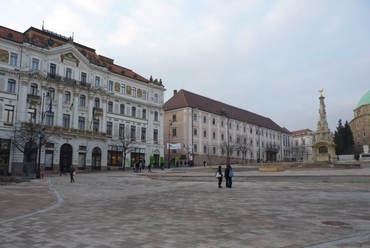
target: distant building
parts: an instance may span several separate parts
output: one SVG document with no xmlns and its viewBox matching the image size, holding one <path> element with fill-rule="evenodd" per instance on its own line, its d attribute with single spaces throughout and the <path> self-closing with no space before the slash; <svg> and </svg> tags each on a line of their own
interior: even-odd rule
<svg viewBox="0 0 370 248">
<path fill-rule="evenodd" d="M 293 142 L 292 149 L 292 160 L 295 161 L 309 162 L 312 161 L 312 146 L 314 138 L 314 133 L 312 130 L 308 129 L 304 129 L 300 130 L 292 131 Z"/>
<path fill-rule="evenodd" d="M 164 138 L 165 144 L 171 144 L 171 149 L 167 146 L 167 150 L 166 163 L 170 162 L 172 166 L 176 164 L 182 165 L 186 161 L 190 161 L 194 160 L 194 165 L 201 165 L 205 160 L 207 164 L 244 163 L 263 161 L 273 162 L 278 161 L 291 161 L 291 154 L 292 134 L 286 129 L 281 127 L 269 118 L 190 92 L 182 89 L 178 93 L 176 89 L 173 95 L 164 105 L 165 114 L 164 121 Z"/>
<path fill-rule="evenodd" d="M 24 164 L 38 164 L 41 170 L 58 171 L 62 166 L 67 170 L 71 164 L 80 170 L 88 171 L 120 168 L 123 163 L 122 155 L 123 143 L 119 140 L 128 133 L 132 151 L 127 154 L 126 167 L 140 161 L 158 163 L 163 156 L 163 105 L 165 88 L 160 80 L 147 79 L 133 71 L 122 66 L 115 64 L 113 59 L 99 55 L 91 48 L 73 41 L 73 37 L 66 37 L 44 29 L 40 30 L 32 27 L 23 33 L 0 26 L 0 163 L 10 167 L 13 175 L 23 175 L 25 171 Z M 28 146 L 36 149 L 29 158 L 25 158 L 24 154 L 11 145 L 14 129 L 25 127 L 30 120 L 40 126 L 36 142 L 32 142 Z"/>
<path fill-rule="evenodd" d="M 354 143 L 355 153 L 359 154 L 364 152 L 363 148 L 364 144 L 370 146 L 370 91 L 366 92 L 359 101 L 354 111 L 354 117 L 349 123 L 353 135 Z"/>
</svg>

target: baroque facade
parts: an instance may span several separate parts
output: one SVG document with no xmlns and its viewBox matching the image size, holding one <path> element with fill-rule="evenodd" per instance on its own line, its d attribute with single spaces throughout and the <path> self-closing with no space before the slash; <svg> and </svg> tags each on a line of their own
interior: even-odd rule
<svg viewBox="0 0 370 248">
<path fill-rule="evenodd" d="M 121 167 L 124 163 L 127 167 L 141 160 L 146 163 L 158 163 L 164 155 L 163 134 L 163 103 L 165 88 L 160 80 L 146 79 L 133 71 L 114 63 L 113 59 L 97 54 L 94 49 L 77 43 L 70 37 L 66 37 L 44 29 L 30 28 L 23 33 L 0 26 L 0 140 L 1 164 L 7 166 L 12 175 L 23 175 L 25 163 L 35 163 L 40 170 L 58 171 L 63 166 L 66 170 L 71 165 L 81 170 L 104 170 Z M 12 143 L 14 130 L 23 128 L 30 122 L 37 123 L 39 130 L 41 148 L 28 159 Z M 125 144 L 129 140 L 130 151 L 123 162 Z M 31 147 L 40 145 L 35 142 Z"/>
<path fill-rule="evenodd" d="M 192 161 L 196 165 L 201 165 L 204 160 L 207 164 L 238 163 L 287 161 L 291 161 L 292 149 L 292 134 L 286 129 L 281 127 L 270 119 L 242 109 L 181 89 L 178 93 L 175 89 L 173 96 L 164 104 L 165 113 L 164 124 L 164 141 L 166 145 L 165 162 L 174 165 L 180 165 L 185 163 L 185 161 Z"/>
</svg>

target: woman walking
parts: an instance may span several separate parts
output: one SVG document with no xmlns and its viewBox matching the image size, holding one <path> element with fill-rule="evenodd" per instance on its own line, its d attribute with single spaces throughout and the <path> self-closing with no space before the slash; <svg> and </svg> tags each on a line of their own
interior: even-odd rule
<svg viewBox="0 0 370 248">
<path fill-rule="evenodd" d="M 222 172 L 222 168 L 220 165 L 217 170 L 215 175 L 216 177 L 217 179 L 218 177 L 218 184 L 219 188 L 222 188 L 221 183 L 222 185 L 222 179 L 223 175 Z"/>
<path fill-rule="evenodd" d="M 69 169 L 71 182 L 72 184 L 74 181 L 75 169 L 72 164 Z"/>
</svg>

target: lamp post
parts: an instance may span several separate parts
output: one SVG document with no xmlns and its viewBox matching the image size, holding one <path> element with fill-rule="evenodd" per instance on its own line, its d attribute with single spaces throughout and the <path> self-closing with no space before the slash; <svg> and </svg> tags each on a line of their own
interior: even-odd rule
<svg viewBox="0 0 370 248">
<path fill-rule="evenodd" d="M 230 142 L 229 131 L 229 119 L 226 109 L 222 109 L 221 111 L 221 115 L 227 118 L 227 161 L 226 161 L 228 165 L 230 162 L 230 147 L 229 140 Z"/>
<path fill-rule="evenodd" d="M 258 137 L 258 163 L 262 162 L 261 161 L 261 129 L 260 131 L 261 127 L 258 127 L 257 131 Z"/>
<path fill-rule="evenodd" d="M 168 168 L 170 168 L 170 160 L 171 162 L 170 157 L 171 141 L 171 128 L 172 122 L 169 122 L 169 132 L 168 136 L 169 134 L 168 149 L 168 158 L 167 165 L 168 163 Z"/>
<path fill-rule="evenodd" d="M 194 109 L 192 106 L 192 110 L 191 115 L 192 113 L 191 122 L 191 160 L 194 166 L 195 163 L 194 158 Z"/>
<path fill-rule="evenodd" d="M 44 131 L 45 129 L 43 125 L 45 113 L 44 114 L 44 109 L 45 93 L 43 93 L 42 99 L 42 103 L 41 109 L 42 107 L 41 115 L 40 132 L 39 144 L 38 151 L 38 161 L 36 171 L 36 178 L 39 179 L 41 178 L 41 168 L 40 170 L 41 162 L 41 151 L 42 143 L 45 137 Z M 49 92 L 48 91 L 46 95 L 49 96 Z"/>
</svg>

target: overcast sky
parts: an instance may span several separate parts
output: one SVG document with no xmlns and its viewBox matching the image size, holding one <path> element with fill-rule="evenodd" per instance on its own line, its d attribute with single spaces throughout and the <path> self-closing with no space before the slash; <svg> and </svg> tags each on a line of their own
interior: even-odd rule
<svg viewBox="0 0 370 248">
<path fill-rule="evenodd" d="M 220 0 L 70 0 L 52 2 L 44 0 L 12 0 L 3 2 L 1 6 L 0 25 L 24 32 L 31 26 L 41 29 L 44 20 L 44 28 L 68 37 L 74 35 L 74 41 L 95 49 L 97 53 L 114 59 L 115 63 L 131 69 L 145 77 L 161 78 L 166 89 L 165 100 L 170 98 L 175 90 L 184 89 L 268 117 L 281 126 L 291 131 L 308 128 L 316 131 L 316 124 L 319 117 L 319 89 L 323 87 L 329 126 L 334 133 L 339 119 L 350 121 L 353 117 L 353 112 L 362 96 L 370 89 L 370 0 L 308 0 L 304 1 Z"/>
</svg>

